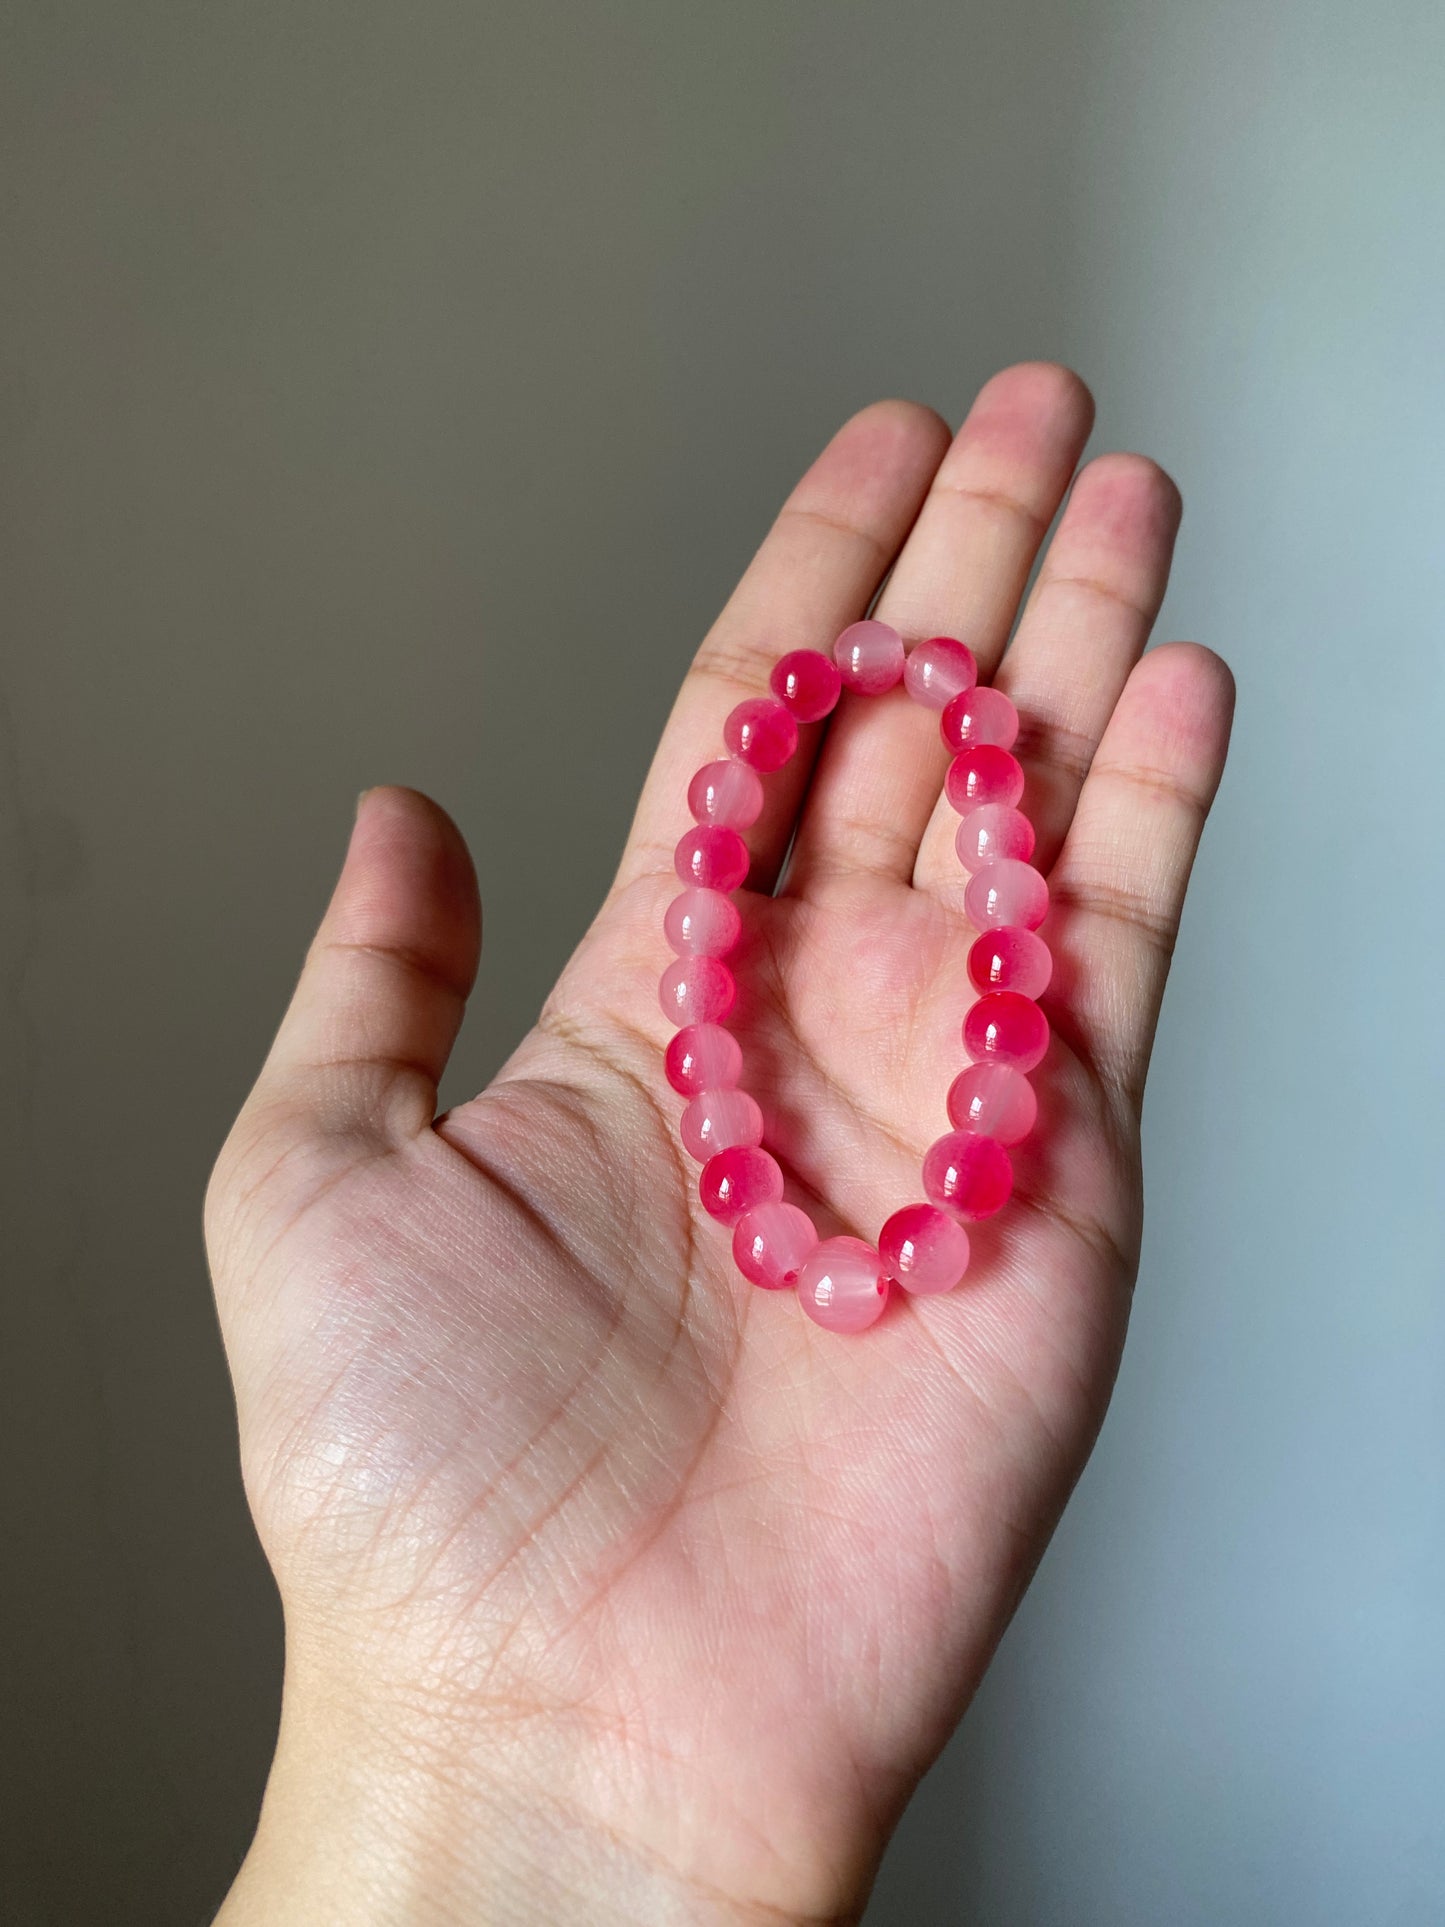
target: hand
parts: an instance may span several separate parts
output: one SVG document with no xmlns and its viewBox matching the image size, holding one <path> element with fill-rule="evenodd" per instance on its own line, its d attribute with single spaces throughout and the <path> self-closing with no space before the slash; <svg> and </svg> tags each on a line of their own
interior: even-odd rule
<svg viewBox="0 0 1445 1927">
<path fill-rule="evenodd" d="M 999 664 L 1035 554 L 1079 462 L 1093 407 L 1075 376 L 1037 363 L 991 380 L 956 439 L 924 408 L 880 403 L 849 421 L 800 482 L 693 665 L 662 737 L 615 885 L 529 1036 L 486 1092 L 437 1120 L 436 1092 L 478 962 L 479 918 L 471 862 L 449 819 L 414 792 L 379 789 L 363 799 L 341 879 L 268 1062 L 221 1155 L 208 1199 L 208 1241 L 239 1407 L 246 1490 L 285 1605 L 289 1659 L 281 1739 L 258 1840 L 223 1918 L 281 1920 L 853 1919 L 901 1806 L 959 1718 L 1027 1582 L 1102 1419 L 1124 1333 L 1141 1229 L 1138 1109 L 1188 870 L 1225 755 L 1233 685 L 1217 657 L 1187 644 L 1140 655 L 1164 589 L 1179 507 L 1173 484 L 1144 458 L 1105 455 L 1079 474 L 1008 653 Z M 906 636 L 961 635 L 1021 708 L 1029 809 L 1052 894 L 1051 1051 L 1039 1073 L 1040 1128 L 1017 1154 L 1014 1201 L 975 1235 L 971 1272 L 950 1296 L 896 1301 L 861 1338 L 820 1331 L 788 1296 L 749 1288 L 731 1266 L 728 1235 L 702 1214 L 662 1068 L 662 922 L 691 771 L 719 751 L 722 718 L 790 646 L 827 647 L 890 570 L 878 612 Z M 960 1050 L 969 940 L 936 725 L 900 692 L 844 704 L 769 787 L 744 908 L 736 1028 L 772 1148 L 823 1231 L 875 1237 L 889 1212 L 913 1198 Z"/>
</svg>

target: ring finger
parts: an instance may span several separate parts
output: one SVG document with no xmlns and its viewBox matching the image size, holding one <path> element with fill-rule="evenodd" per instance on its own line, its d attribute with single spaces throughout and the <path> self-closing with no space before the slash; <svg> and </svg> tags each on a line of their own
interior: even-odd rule
<svg viewBox="0 0 1445 1927">
<path fill-rule="evenodd" d="M 1017 705 L 1021 727 L 1014 751 L 1025 769 L 1025 809 L 1037 837 L 1033 861 L 1046 873 L 1063 841 L 1094 752 L 1132 668 L 1142 653 L 1164 595 L 1180 513 L 1180 495 L 1170 478 L 1150 460 L 1139 455 L 1111 454 L 1092 461 L 1078 478 L 995 682 Z M 938 797 L 918 854 L 914 883 L 961 903 L 967 879 L 953 848 L 959 818 L 945 798 Z"/>
</svg>

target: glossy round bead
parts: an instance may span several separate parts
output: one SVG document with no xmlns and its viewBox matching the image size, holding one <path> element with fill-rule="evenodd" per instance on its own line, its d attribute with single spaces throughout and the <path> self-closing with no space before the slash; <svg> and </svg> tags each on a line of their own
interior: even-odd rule
<svg viewBox="0 0 1445 1927">
<path fill-rule="evenodd" d="M 971 872 L 996 857 L 1009 857 L 1024 860 L 1031 858 L 1035 844 L 1035 835 L 1031 824 L 1019 809 L 1003 803 L 986 803 L 961 819 L 955 837 L 955 849 L 961 864 Z"/>
<path fill-rule="evenodd" d="M 740 1089 L 726 1088 L 702 1093 L 692 1099 L 681 1117 L 680 1132 L 686 1150 L 700 1162 L 734 1146 L 752 1146 L 762 1143 L 763 1117 L 756 1100 Z"/>
<path fill-rule="evenodd" d="M 899 682 L 904 672 L 905 653 L 901 635 L 888 625 L 874 620 L 864 620 L 847 627 L 834 642 L 834 657 L 844 685 L 862 694 L 875 695 L 888 691 Z"/>
<path fill-rule="evenodd" d="M 954 1079 L 947 1096 L 947 1113 L 956 1130 L 982 1135 L 1008 1147 L 1023 1141 L 1032 1130 L 1037 1116 L 1037 1100 L 1029 1081 L 1021 1072 L 1001 1063 L 983 1062 L 970 1065 Z"/>
<path fill-rule="evenodd" d="M 757 1147 L 738 1146 L 720 1152 L 704 1163 L 699 1180 L 699 1194 L 705 1210 L 714 1218 L 728 1225 L 734 1225 L 745 1215 L 763 1204 L 782 1200 L 783 1176 L 777 1162 L 768 1153 Z"/>
<path fill-rule="evenodd" d="M 765 1289 L 780 1289 L 793 1285 L 799 1268 L 818 1243 L 818 1234 L 812 1220 L 798 1207 L 782 1202 L 767 1202 L 756 1207 L 741 1218 L 734 1229 L 732 1245 L 734 1259 L 744 1278 Z"/>
<path fill-rule="evenodd" d="M 945 746 L 956 752 L 971 746 L 988 745 L 1010 750 L 1016 742 L 1019 730 L 1019 718 L 1015 705 L 1001 692 L 988 684 L 971 689 L 953 698 L 945 708 L 939 725 Z"/>
<path fill-rule="evenodd" d="M 731 898 L 715 890 L 688 889 L 670 902 L 664 918 L 664 929 L 670 948 L 680 954 L 724 956 L 735 947 L 741 933 L 741 916 Z"/>
<path fill-rule="evenodd" d="M 952 759 L 945 776 L 945 792 L 950 803 L 961 815 L 967 815 L 986 804 L 1017 806 L 1023 794 L 1024 774 L 1022 765 L 1007 751 L 990 744 L 965 748 Z"/>
<path fill-rule="evenodd" d="M 912 1293 L 922 1295 L 949 1291 L 963 1276 L 969 1261 L 969 1236 L 957 1219 L 932 1204 L 916 1203 L 904 1207 L 886 1221 L 879 1239 L 879 1254 L 888 1276 Z"/>
<path fill-rule="evenodd" d="M 665 1074 L 671 1087 L 680 1094 L 691 1097 L 707 1090 L 730 1088 L 737 1084 L 742 1068 L 742 1053 L 735 1036 L 715 1022 L 689 1025 L 679 1030 L 669 1042 L 664 1059 Z"/>
<path fill-rule="evenodd" d="M 904 681 L 909 695 L 923 706 L 942 711 L 951 701 L 973 688 L 977 677 L 977 664 L 972 652 L 965 644 L 951 637 L 935 636 L 920 643 L 908 654 L 904 669 Z"/>
<path fill-rule="evenodd" d="M 963 1029 L 964 1045 L 976 1060 L 1006 1064 L 1024 1073 L 1035 1068 L 1047 1051 L 1050 1033 L 1047 1019 L 1036 1003 L 1014 991 L 991 992 L 979 999 L 965 1017 Z"/>
<path fill-rule="evenodd" d="M 735 830 L 720 826 L 701 824 L 684 834 L 675 848 L 675 870 L 684 883 L 728 893 L 739 887 L 747 875 L 749 858 L 746 846 Z"/>
<path fill-rule="evenodd" d="M 798 1297 L 807 1315 L 829 1330 L 851 1333 L 863 1330 L 876 1321 L 886 1305 L 888 1285 L 878 1252 L 861 1240 L 847 1236 L 831 1238 L 818 1244 L 804 1261 L 797 1274 Z"/>
<path fill-rule="evenodd" d="M 991 1216 L 1003 1207 L 1012 1191 L 1012 1168 L 1006 1151 L 993 1138 L 955 1130 L 939 1138 L 928 1150 L 923 1161 L 923 1188 L 932 1203 L 950 1208 L 966 1219 L 975 1220 Z"/>
<path fill-rule="evenodd" d="M 772 772 L 782 767 L 795 752 L 798 742 L 798 725 L 786 707 L 772 696 L 748 699 L 736 705 L 725 720 L 723 730 L 724 740 L 733 757 L 758 771 Z"/>
<path fill-rule="evenodd" d="M 678 957 L 663 973 L 659 985 L 659 1000 L 663 1011 L 676 1025 L 715 1023 L 727 1016 L 735 1003 L 736 985 L 732 973 L 720 959 L 706 955 Z"/>
<path fill-rule="evenodd" d="M 977 929 L 982 930 L 1008 925 L 1034 929 L 1043 921 L 1048 909 L 1048 889 L 1043 877 L 1031 865 L 1015 859 L 1001 858 L 987 863 L 972 876 L 965 890 L 964 905 L 967 916 Z"/>
<path fill-rule="evenodd" d="M 982 992 L 994 990 L 1012 990 L 1036 1000 L 1047 988 L 1052 976 L 1052 957 L 1047 945 L 1033 930 L 1016 926 L 1002 926 L 986 930 L 973 942 L 967 957 L 968 974 L 975 988 Z"/>
<path fill-rule="evenodd" d="M 708 763 L 698 770 L 692 779 L 688 792 L 689 810 L 699 824 L 724 827 L 739 831 L 750 827 L 760 815 L 764 800 L 763 786 L 757 773 L 745 764 L 729 758 Z"/>
<path fill-rule="evenodd" d="M 842 680 L 835 662 L 819 651 L 800 649 L 786 653 L 773 668 L 770 678 L 770 687 L 775 697 L 788 708 L 796 722 L 801 724 L 819 721 L 833 710 L 841 692 Z"/>
</svg>

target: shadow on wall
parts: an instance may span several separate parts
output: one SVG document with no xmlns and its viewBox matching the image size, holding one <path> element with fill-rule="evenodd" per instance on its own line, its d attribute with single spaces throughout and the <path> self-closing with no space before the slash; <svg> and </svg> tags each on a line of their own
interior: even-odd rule
<svg viewBox="0 0 1445 1927">
<path fill-rule="evenodd" d="M 869 1919 L 1002 1925 L 1441 1918 L 1439 1543 L 1421 1543 L 1442 1453 L 1429 1395 L 1443 1362 L 1437 1174 L 1445 1064 L 1428 1038 L 1397 1036 L 1363 992 L 1380 974 L 1337 902 L 1405 905 L 1391 979 L 1402 1010 L 1433 1011 L 1444 892 L 1421 891 L 1421 827 L 1437 821 L 1440 654 L 1438 267 L 1438 11 L 1404 5 L 1387 21 L 1328 0 L 1273 9 L 1098 6 L 578 10 L 263 4 L 232 15 L 84 5 L 17 25 L 0 82 L 10 268 L 0 410 L 21 513 L 0 526 L 10 647 L 0 668 L 0 1120 L 14 1390 L 1 1465 L 21 1558 L 7 1590 L 6 1901 L 25 1923 L 193 1922 L 218 1902 L 252 1828 L 277 1714 L 280 1620 L 239 1493 L 228 1388 L 203 1274 L 197 1219 L 208 1164 L 263 1052 L 336 867 L 357 791 L 393 779 L 436 793 L 472 837 L 488 909 L 488 956 L 444 1102 L 475 1090 L 528 1022 L 607 881 L 650 748 L 688 656 L 794 475 L 843 415 L 878 394 L 909 393 L 955 416 L 995 365 L 1035 354 L 1073 360 L 1098 390 L 1103 440 L 1148 448 L 1179 474 L 1190 509 L 1165 631 L 1200 633 L 1241 671 L 1238 745 L 1181 950 L 1147 1123 L 1152 1215 L 1135 1341 L 1105 1445 L 967 1727 L 905 1820 Z M 1377 768 L 1352 761 L 1361 636 L 1389 638 L 1394 673 L 1371 684 L 1391 745 Z"/>
</svg>

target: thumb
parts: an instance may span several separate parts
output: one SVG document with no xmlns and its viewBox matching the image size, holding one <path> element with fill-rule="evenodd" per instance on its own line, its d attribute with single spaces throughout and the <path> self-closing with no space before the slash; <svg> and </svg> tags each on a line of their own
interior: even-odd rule
<svg viewBox="0 0 1445 1927">
<path fill-rule="evenodd" d="M 433 1122 L 438 1083 L 458 1032 L 480 956 L 481 918 L 475 873 L 464 840 L 451 819 L 431 800 L 411 789 L 387 787 L 367 791 L 360 800 L 343 870 L 252 1098 L 253 1105 L 281 1104 L 310 1113 L 328 1129 L 375 1129 L 387 1136 L 414 1135 Z"/>
</svg>

